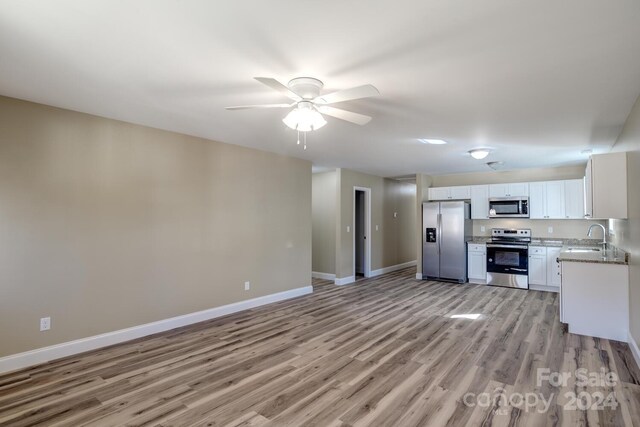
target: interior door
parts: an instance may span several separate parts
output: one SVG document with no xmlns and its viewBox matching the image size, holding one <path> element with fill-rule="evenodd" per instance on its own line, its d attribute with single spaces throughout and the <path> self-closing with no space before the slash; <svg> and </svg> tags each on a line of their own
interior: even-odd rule
<svg viewBox="0 0 640 427">
<path fill-rule="evenodd" d="M 355 245 L 356 243 L 355 252 L 355 273 L 364 275 L 365 242 L 365 191 L 355 190 Z"/>
</svg>

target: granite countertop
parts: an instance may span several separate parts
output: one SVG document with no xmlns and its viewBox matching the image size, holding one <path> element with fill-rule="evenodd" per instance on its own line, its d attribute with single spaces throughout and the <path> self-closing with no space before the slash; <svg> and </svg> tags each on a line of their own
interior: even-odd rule
<svg viewBox="0 0 640 427">
<path fill-rule="evenodd" d="M 471 240 L 468 241 L 468 243 L 477 244 L 483 244 L 487 243 L 491 241 L 491 237 L 489 236 L 473 236 Z"/>
<path fill-rule="evenodd" d="M 570 246 L 597 246 L 601 243 L 601 239 L 578 239 L 560 238 L 540 239 L 532 238 L 530 246 L 559 247 Z"/>
<path fill-rule="evenodd" d="M 594 263 L 615 264 L 628 265 L 629 257 L 628 253 L 615 247 L 611 247 L 603 252 L 599 251 L 589 252 L 569 252 L 569 247 L 574 246 L 589 247 L 589 245 L 564 245 L 558 257 L 559 260 L 563 262 L 575 262 Z M 596 246 L 591 245 L 591 247 L 600 247 L 600 245 Z"/>
<path fill-rule="evenodd" d="M 563 238 L 539 239 L 533 238 L 531 241 L 530 246 L 558 247 L 562 247 L 566 245 L 577 246 L 596 246 L 602 241 L 598 239 L 573 239 Z M 492 241 L 490 236 L 474 236 L 467 242 L 474 244 L 484 244 Z"/>
</svg>

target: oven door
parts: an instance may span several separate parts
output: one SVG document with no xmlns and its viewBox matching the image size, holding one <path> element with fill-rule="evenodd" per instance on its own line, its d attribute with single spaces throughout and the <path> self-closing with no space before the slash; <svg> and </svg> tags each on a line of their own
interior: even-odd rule
<svg viewBox="0 0 640 427">
<path fill-rule="evenodd" d="M 487 280 L 489 285 L 511 287 L 528 289 L 528 246 L 524 245 L 500 244 L 487 243 Z"/>
</svg>

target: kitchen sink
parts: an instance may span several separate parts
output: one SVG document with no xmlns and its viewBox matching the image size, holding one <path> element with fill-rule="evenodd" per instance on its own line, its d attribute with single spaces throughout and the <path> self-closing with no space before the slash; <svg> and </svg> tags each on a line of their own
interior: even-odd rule
<svg viewBox="0 0 640 427">
<path fill-rule="evenodd" d="M 601 252 L 601 248 L 589 247 L 571 247 L 567 249 L 567 252 L 578 253 L 584 253 Z"/>
</svg>

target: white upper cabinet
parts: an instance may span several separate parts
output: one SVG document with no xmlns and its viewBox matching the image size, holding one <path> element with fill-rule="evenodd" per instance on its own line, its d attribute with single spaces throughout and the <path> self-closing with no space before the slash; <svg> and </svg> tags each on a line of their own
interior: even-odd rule
<svg viewBox="0 0 640 427">
<path fill-rule="evenodd" d="M 489 197 L 493 198 L 496 197 L 529 197 L 529 183 L 508 183 L 506 184 L 489 184 Z"/>
<path fill-rule="evenodd" d="M 471 219 L 489 219 L 489 204 L 488 200 L 489 196 L 489 185 L 474 185 L 470 186 L 471 212 Z"/>
<path fill-rule="evenodd" d="M 429 201 L 430 200 L 445 200 L 449 199 L 450 192 L 449 191 L 449 187 L 432 187 L 428 189 L 429 196 L 428 194 Z"/>
<path fill-rule="evenodd" d="M 541 219 L 545 218 L 545 199 L 544 182 L 532 182 L 529 186 L 530 193 L 529 198 L 529 211 L 531 219 Z"/>
<path fill-rule="evenodd" d="M 626 152 L 592 155 L 587 165 L 585 186 L 586 196 L 585 210 L 587 217 L 603 219 L 611 218 L 618 219 L 624 219 L 628 218 L 627 205 L 627 167 Z"/>
<path fill-rule="evenodd" d="M 547 218 L 552 218 L 561 219 L 565 218 L 565 206 L 564 181 L 551 181 L 545 183 L 545 203 Z"/>
<path fill-rule="evenodd" d="M 452 187 L 432 187 L 428 189 L 429 193 L 429 200 L 467 200 L 471 198 L 470 187 L 468 186 L 454 186 Z"/>
<path fill-rule="evenodd" d="M 467 200 L 471 198 L 470 187 L 468 186 L 456 186 L 454 187 L 449 187 L 450 191 L 450 198 L 456 200 Z"/>
<path fill-rule="evenodd" d="M 584 179 L 575 179 L 573 180 L 565 180 L 564 183 L 565 211 L 565 219 L 584 219 L 585 211 L 584 207 L 585 205 Z"/>
</svg>

